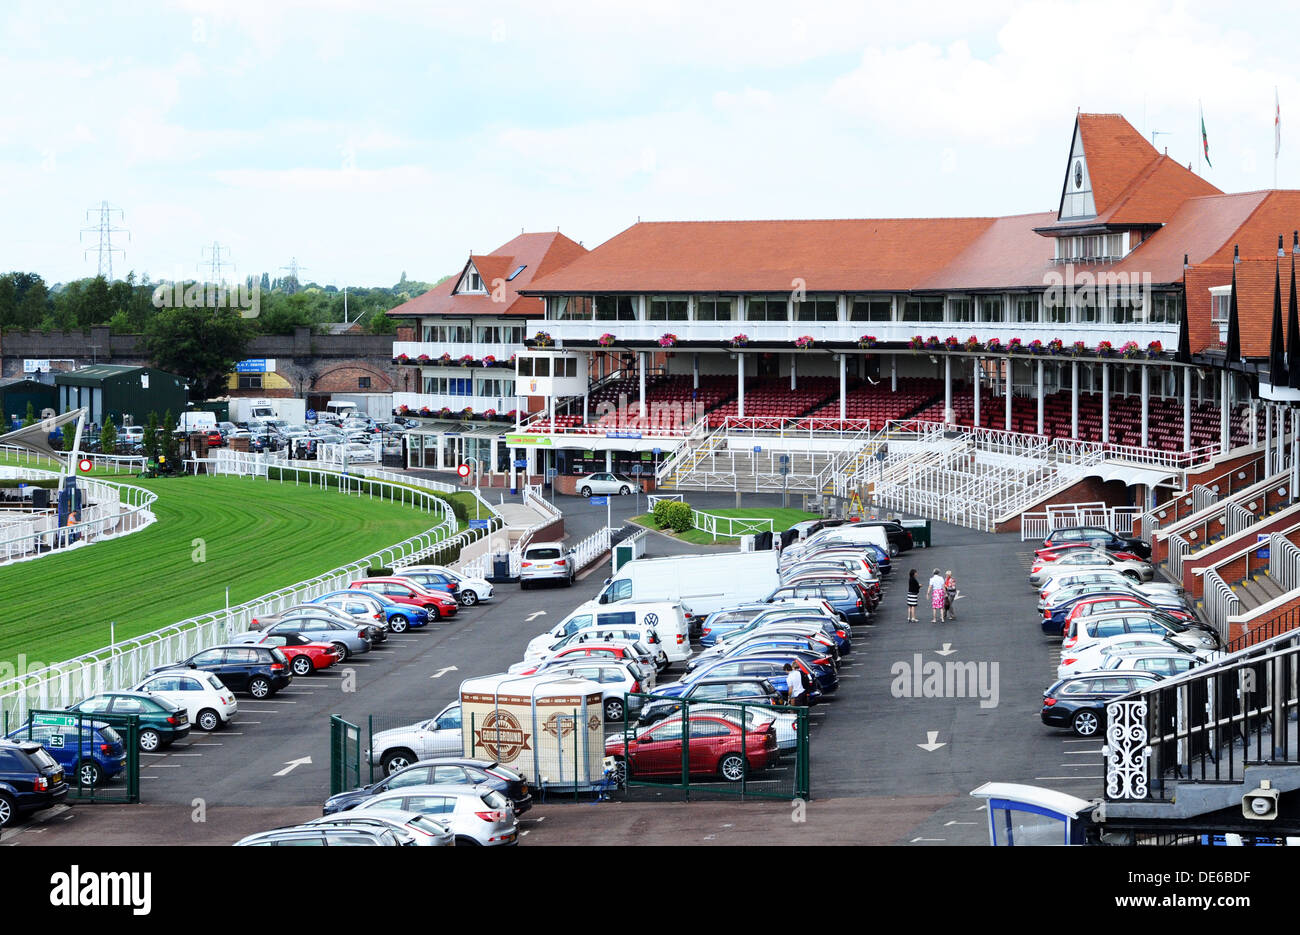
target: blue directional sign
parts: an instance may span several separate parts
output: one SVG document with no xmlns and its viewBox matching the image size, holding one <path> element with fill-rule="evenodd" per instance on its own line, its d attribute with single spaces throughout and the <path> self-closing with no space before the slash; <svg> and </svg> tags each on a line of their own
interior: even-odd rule
<svg viewBox="0 0 1300 935">
<path fill-rule="evenodd" d="M 471 519 L 469 522 L 469 528 L 474 529 L 486 529 L 489 525 L 489 520 L 485 519 Z"/>
<path fill-rule="evenodd" d="M 652 454 L 657 455 L 662 454 L 662 449 L 658 447 L 652 448 Z"/>
<path fill-rule="evenodd" d="M 517 459 L 513 462 L 515 468 L 527 468 L 527 459 Z"/>
<path fill-rule="evenodd" d="M 590 504 L 595 506 L 606 505 L 608 504 L 608 497 L 604 496 L 593 496 L 589 498 Z"/>
<path fill-rule="evenodd" d="M 753 446 L 753 453 L 761 453 L 763 447 L 755 445 L 757 446 Z"/>
</svg>

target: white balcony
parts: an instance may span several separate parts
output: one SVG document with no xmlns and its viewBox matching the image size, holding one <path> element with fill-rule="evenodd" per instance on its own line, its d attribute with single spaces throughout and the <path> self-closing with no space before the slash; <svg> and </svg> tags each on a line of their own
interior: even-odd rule
<svg viewBox="0 0 1300 935">
<path fill-rule="evenodd" d="M 427 407 L 434 415 L 444 408 L 450 409 L 453 414 L 458 414 L 470 407 L 477 415 L 492 409 L 499 414 L 504 414 L 518 408 L 518 402 L 515 397 L 508 396 L 504 397 L 488 396 L 397 392 L 393 394 L 393 410 L 400 410 L 403 405 L 407 406 L 411 413 L 418 414 L 421 409 Z"/>
<path fill-rule="evenodd" d="M 459 366 L 459 360 L 467 354 L 477 361 L 489 356 L 495 357 L 497 367 L 507 366 L 510 357 L 525 350 L 524 346 L 519 344 L 489 343 L 402 342 L 393 342 L 393 358 L 405 354 L 414 361 L 422 355 L 428 355 L 429 361 L 424 366 L 436 366 L 439 359 L 445 354 L 449 354 L 453 365 Z"/>
<path fill-rule="evenodd" d="M 529 335 L 545 330 L 560 348 L 567 342 L 594 342 L 607 332 L 617 337 L 613 348 L 631 343 L 654 345 L 665 332 L 676 335 L 679 347 L 693 343 L 729 345 L 735 335 L 745 334 L 750 344 L 787 344 L 792 348 L 798 337 L 811 336 L 816 346 L 828 343 L 855 344 L 861 336 L 871 335 L 880 343 L 905 343 L 914 336 L 947 338 L 952 335 L 963 341 L 973 334 L 982 344 L 995 337 L 1004 344 L 1018 336 L 1026 345 L 1037 338 L 1045 343 L 1058 338 L 1068 347 L 1078 340 L 1091 348 L 1107 340 L 1117 349 L 1130 340 L 1145 348 L 1151 341 L 1160 341 L 1167 352 L 1177 350 L 1178 324 L 1131 323 L 1127 324 L 1054 323 L 1031 323 L 827 321 L 629 321 L 531 320 L 526 324 Z"/>
</svg>

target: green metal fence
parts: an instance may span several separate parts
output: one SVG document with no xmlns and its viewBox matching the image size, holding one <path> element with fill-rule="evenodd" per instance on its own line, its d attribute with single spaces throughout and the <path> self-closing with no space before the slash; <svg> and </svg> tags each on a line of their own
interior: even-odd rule
<svg viewBox="0 0 1300 935">
<path fill-rule="evenodd" d="M 357 788 L 361 786 L 361 731 L 359 727 L 335 715 L 330 716 L 330 794 L 334 795 Z"/>
<path fill-rule="evenodd" d="M 23 723 L 14 729 L 6 722 L 4 734 L 11 739 L 41 743 L 64 768 L 69 788 L 69 800 L 80 802 L 136 803 L 140 801 L 139 715 L 94 714 L 53 710 L 33 709 Z M 113 753 L 119 741 L 122 748 L 120 753 Z"/>
<path fill-rule="evenodd" d="M 683 791 L 688 799 L 693 793 L 810 800 L 811 768 L 809 753 L 809 720 L 807 707 L 724 701 L 697 702 L 648 694 L 628 694 L 621 742 L 608 745 L 623 752 L 614 755 L 613 771 L 618 780 L 630 790 L 639 787 L 669 788 Z"/>
</svg>

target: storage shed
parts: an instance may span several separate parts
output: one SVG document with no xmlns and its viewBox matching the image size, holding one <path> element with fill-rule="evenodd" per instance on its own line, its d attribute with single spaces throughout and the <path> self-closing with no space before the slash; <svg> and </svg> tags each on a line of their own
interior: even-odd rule
<svg viewBox="0 0 1300 935">
<path fill-rule="evenodd" d="M 3 419 L 3 427 L 0 432 L 7 431 L 19 426 L 25 418 L 28 404 L 32 404 L 35 415 L 39 419 L 45 409 L 55 410 L 57 403 L 57 391 L 53 384 L 25 378 L 10 378 L 0 380 L 0 415 Z"/>
<path fill-rule="evenodd" d="M 92 365 L 72 372 L 56 374 L 57 406 L 60 412 L 84 406 L 88 408 L 88 420 L 102 426 L 110 416 L 116 426 L 147 423 L 149 412 L 157 412 L 160 423 L 168 410 L 177 419 L 187 406 L 187 389 L 184 377 L 149 367 L 110 365 Z"/>
</svg>

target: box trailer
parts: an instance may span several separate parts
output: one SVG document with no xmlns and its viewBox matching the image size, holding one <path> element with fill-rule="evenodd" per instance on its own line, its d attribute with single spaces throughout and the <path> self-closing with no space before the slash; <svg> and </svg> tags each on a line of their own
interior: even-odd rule
<svg viewBox="0 0 1300 935">
<path fill-rule="evenodd" d="M 203 411 L 192 410 L 181 413 L 176 429 L 187 434 L 193 433 L 216 431 L 217 420 L 216 413 L 209 411 Z"/>
<path fill-rule="evenodd" d="M 625 600 L 663 600 L 680 602 L 696 620 L 724 607 L 761 600 L 778 587 L 777 552 L 772 550 L 746 552 L 731 552 L 637 559 L 626 563 L 609 579 L 597 597 L 598 602 L 607 604 Z"/>
<path fill-rule="evenodd" d="M 512 675 L 504 673 L 462 681 L 460 689 L 463 747 L 465 756 L 497 761 L 521 773 L 531 785 L 552 789 L 587 790 L 595 788 L 604 778 L 605 736 L 603 714 L 603 691 L 600 683 L 576 677 L 557 675 Z"/>
<path fill-rule="evenodd" d="M 230 421 L 238 423 L 266 420 L 281 420 L 291 425 L 305 423 L 306 403 L 305 399 L 285 398 L 267 398 L 233 397 L 230 401 Z"/>
</svg>

